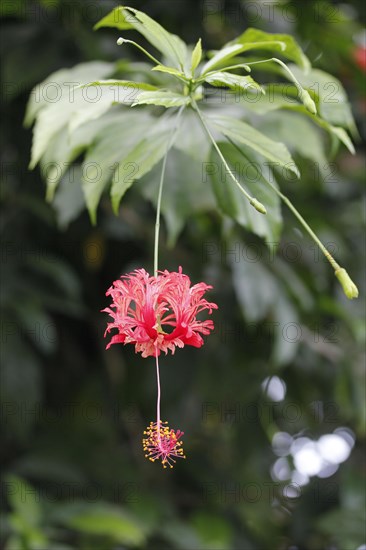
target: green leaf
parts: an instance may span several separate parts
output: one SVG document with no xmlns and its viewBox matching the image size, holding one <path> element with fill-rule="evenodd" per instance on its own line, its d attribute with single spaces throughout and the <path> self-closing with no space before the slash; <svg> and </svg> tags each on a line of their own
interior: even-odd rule
<svg viewBox="0 0 366 550">
<path fill-rule="evenodd" d="M 62 296 L 64 303 L 68 297 L 76 306 L 80 304 L 81 284 L 71 266 L 64 261 L 58 258 L 53 258 L 53 262 L 49 262 L 47 258 L 33 258 L 30 263 L 32 268 L 39 277 L 39 279 L 42 275 L 42 280 L 49 279 L 53 284 L 56 290 L 58 296 Z"/>
<path fill-rule="evenodd" d="M 347 133 L 344 129 L 340 127 L 336 127 L 327 123 L 326 123 L 320 119 L 319 121 L 319 125 L 326 129 L 331 133 L 335 135 L 347 148 L 352 154 L 355 154 L 356 152 L 353 144 Z"/>
<path fill-rule="evenodd" d="M 294 173 L 299 177 L 300 175 L 298 169 L 284 143 L 275 142 L 251 126 L 243 122 L 230 117 L 222 116 L 215 117 L 210 117 L 209 120 L 213 126 L 227 137 L 254 150 L 272 162 L 286 168 Z"/>
<path fill-rule="evenodd" d="M 97 78 L 104 78 L 115 71 L 115 64 L 98 61 L 95 62 L 81 63 L 70 69 L 62 69 L 53 73 L 45 80 L 36 86 L 32 91 L 27 105 L 24 123 L 26 127 L 31 126 L 37 115 L 43 108 L 52 104 L 58 103 L 65 94 L 71 94 L 73 89 L 81 84 Z"/>
<path fill-rule="evenodd" d="M 131 92 L 131 88 L 138 93 L 143 90 L 156 90 L 158 87 L 142 82 L 138 82 L 127 80 L 120 80 L 110 79 L 108 80 L 100 80 L 86 83 L 80 86 L 82 88 L 90 87 L 92 86 L 96 87 L 101 86 L 106 86 L 116 88 L 119 93 L 119 88 L 126 89 L 127 92 Z M 117 103 L 126 103 L 125 96 L 122 94 L 120 97 L 117 93 L 115 101 Z M 133 102 L 133 97 L 130 97 L 130 101 Z"/>
<path fill-rule="evenodd" d="M 327 163 L 324 147 L 324 141 L 318 129 L 312 124 L 310 120 L 294 112 L 274 112 L 269 114 L 259 122 L 258 128 L 271 138 L 282 142 L 286 144 L 290 151 L 295 151 L 303 157 L 310 159 L 318 164 L 320 168 L 324 167 Z"/>
<path fill-rule="evenodd" d="M 73 146 L 70 140 L 66 127 L 63 127 L 60 131 L 50 138 L 48 145 L 45 150 L 40 162 L 42 175 L 46 183 L 46 200 L 49 202 L 53 200 L 55 192 L 59 183 L 73 160 L 74 160 L 87 144 L 87 141 L 83 144 Z"/>
<path fill-rule="evenodd" d="M 46 182 L 47 186 L 46 199 L 52 201 L 56 190 L 59 183 L 68 170 L 71 169 L 71 173 L 69 177 L 72 178 L 73 176 L 71 163 L 81 152 L 91 144 L 96 135 L 113 121 L 115 117 L 114 112 L 96 120 L 91 121 L 79 127 L 70 135 L 67 127 L 65 126 L 51 138 L 49 143 L 40 161 L 42 175 Z"/>
<path fill-rule="evenodd" d="M 299 344 L 299 339 L 292 340 L 283 336 L 283 327 L 291 326 L 299 323 L 298 312 L 292 302 L 281 288 L 277 290 L 275 300 L 272 306 L 272 315 L 278 328 L 275 332 L 271 358 L 272 365 L 283 366 L 289 364 L 297 355 Z M 290 279 L 294 276 L 294 271 L 289 269 L 288 275 Z M 279 280 L 277 276 L 277 281 Z"/>
<path fill-rule="evenodd" d="M 182 550 L 192 549 L 203 550 L 202 543 L 199 539 L 198 535 L 194 529 L 187 521 L 180 521 L 174 518 L 172 518 L 169 522 L 165 522 L 161 530 L 161 533 L 165 540 L 167 540 L 169 545 L 167 548 L 171 549 Z"/>
<path fill-rule="evenodd" d="M 273 41 L 271 42 L 266 42 L 244 43 L 243 44 L 237 43 L 233 43 L 225 46 L 214 55 L 204 66 L 201 74 L 204 75 L 215 68 L 219 67 L 241 53 L 255 49 L 269 49 L 282 52 L 285 50 L 286 46 L 282 41 Z"/>
<path fill-rule="evenodd" d="M 165 180 L 161 208 L 166 223 L 168 235 L 168 246 L 174 245 L 187 220 L 199 211 L 215 210 L 215 202 L 208 176 L 202 178 L 202 159 L 196 159 L 174 147 L 169 153 L 166 166 Z M 147 176 L 137 183 L 136 189 L 156 206 L 162 165 L 158 163 Z M 180 142 L 177 136 L 176 143 Z"/>
<path fill-rule="evenodd" d="M 227 72 L 216 72 L 206 76 L 205 81 L 206 82 L 216 87 L 228 87 L 234 90 L 246 90 L 249 88 L 260 90 L 264 94 L 265 92 L 261 85 L 256 82 L 251 76 L 242 76 L 234 74 Z"/>
<path fill-rule="evenodd" d="M 20 535 L 11 535 L 11 536 L 7 538 L 4 548 L 4 550 L 13 550 L 16 548 L 22 548 L 24 538 Z M 6 6 L 6 5 L 7 4 L 3 5 Z"/>
<path fill-rule="evenodd" d="M 93 28 L 94 30 L 98 30 L 99 28 L 106 27 L 116 28 L 120 30 L 129 30 L 134 28 L 133 24 L 131 23 L 130 19 L 121 6 L 115 8 L 108 14 L 95 24 Z"/>
<path fill-rule="evenodd" d="M 80 126 L 90 121 L 98 118 L 103 114 L 115 103 L 121 103 L 129 105 L 137 99 L 142 90 L 153 90 L 157 88 L 146 84 L 124 81 L 106 80 L 108 81 L 96 81 L 81 87 L 64 89 L 60 101 L 44 107 L 38 115 L 34 130 L 30 168 L 33 169 L 47 150 L 53 137 L 65 127 L 70 135 Z M 91 91 L 91 87 L 96 89 Z"/>
<path fill-rule="evenodd" d="M 19 321 L 21 329 L 26 333 L 28 333 L 35 347 L 36 347 L 45 354 L 50 354 L 56 350 L 58 341 L 56 327 L 53 320 L 40 305 L 37 299 L 30 296 L 28 299 L 24 298 L 21 304 L 15 303 L 13 307 Z"/>
<path fill-rule="evenodd" d="M 107 111 L 113 102 L 114 96 L 109 89 L 105 94 L 101 96 L 97 102 L 90 102 L 86 100 L 81 89 L 74 89 L 72 99 L 65 95 L 58 103 L 49 105 L 42 110 L 38 115 L 33 134 L 32 150 L 31 161 L 29 167 L 33 169 L 47 150 L 52 139 L 56 134 L 69 125 L 72 125 L 73 131 L 78 126 L 89 120 L 92 120 L 97 118 Z"/>
<path fill-rule="evenodd" d="M 180 150 L 196 160 L 201 164 L 207 160 L 211 147 L 210 143 L 200 121 L 195 112 L 191 109 L 185 109 L 181 116 L 181 120 L 176 140 L 175 139 L 174 147 Z"/>
<path fill-rule="evenodd" d="M 175 76 L 180 77 L 184 77 L 184 73 L 174 68 L 165 66 L 166 65 L 157 65 L 150 70 L 155 71 L 163 72 Z"/>
<path fill-rule="evenodd" d="M 357 509 L 349 509 L 345 508 L 332 510 L 321 516 L 317 521 L 317 526 L 322 533 L 326 533 L 341 548 L 359 548 L 364 544 L 365 538 L 365 527 L 364 523 L 365 517 L 364 503 Z"/>
<path fill-rule="evenodd" d="M 240 106 L 249 111 L 261 115 L 266 115 L 266 114 L 279 109 L 287 109 L 300 107 L 301 111 L 309 115 L 309 113 L 298 100 L 298 93 L 295 86 L 288 84 L 271 84 L 262 86 L 266 94 L 260 95 L 256 94 L 251 99 L 250 97 L 240 96 Z"/>
<path fill-rule="evenodd" d="M 57 220 L 58 224 L 61 229 L 66 229 L 72 221 L 76 219 L 85 207 L 85 199 L 81 188 L 82 172 L 81 167 L 77 166 L 77 167 L 74 166 L 72 170 L 68 171 L 62 179 L 57 193 L 54 200 L 53 205 L 57 215 Z"/>
<path fill-rule="evenodd" d="M 189 96 L 185 96 L 181 94 L 175 92 L 167 91 L 159 91 L 143 92 L 138 96 L 136 100 L 132 105 L 132 107 L 139 105 L 146 104 L 150 104 L 162 106 L 167 107 L 175 107 L 189 104 L 191 100 Z"/>
<path fill-rule="evenodd" d="M 135 180 L 140 178 L 152 169 L 155 164 L 161 160 L 168 148 L 171 136 L 172 128 L 160 130 L 156 127 L 155 131 L 137 143 L 137 145 L 130 151 L 128 155 L 121 160 L 113 176 L 113 181 L 111 191 L 111 198 L 114 211 L 117 213 L 120 202 L 125 193 L 131 186 Z"/>
<path fill-rule="evenodd" d="M 95 87 L 99 88 L 100 86 L 107 102 L 109 97 L 110 104 L 117 104 L 119 103 L 132 106 L 138 99 L 141 94 L 146 93 L 151 93 L 159 89 L 155 86 L 141 82 L 137 82 L 124 80 L 107 80 L 103 81 L 98 81 L 86 84 L 83 88 Z M 80 125 L 80 114 L 76 121 L 74 120 L 69 126 L 70 132 L 78 125 Z M 85 120 L 85 112 L 84 110 L 80 112 L 83 117 L 82 123 Z"/>
<path fill-rule="evenodd" d="M 0 367 L 0 371 L 2 382 L 0 389 L 1 401 L 4 403 L 11 403 L 14 407 L 14 413 L 7 416 L 4 429 L 10 436 L 25 442 L 32 432 L 32 427 L 36 420 L 36 415 L 21 415 L 21 407 L 26 407 L 32 410 L 41 404 L 42 400 L 42 374 L 41 365 L 37 356 L 34 352 L 32 346 L 23 343 L 21 339 L 9 338 L 3 347 L 2 354 L 2 361 Z M 13 317 L 9 317 L 9 326 L 18 326 L 19 323 L 17 318 L 15 323 Z M 16 299 L 23 295 L 22 289 L 14 289 L 17 295 Z M 14 498 L 21 499 L 20 490 L 15 493 Z M 7 321 L 4 314 L 3 316 L 4 327 Z M 29 287 L 25 290 L 29 292 Z M 42 302 L 42 298 L 38 301 Z"/>
<path fill-rule="evenodd" d="M 200 38 L 197 43 L 192 53 L 191 62 L 191 68 L 192 74 L 193 76 L 195 70 L 198 66 L 202 58 L 202 49 L 201 38 Z"/>
<path fill-rule="evenodd" d="M 227 46 L 235 44 L 242 44 L 261 43 L 261 49 L 267 49 L 281 51 L 282 56 L 294 62 L 306 71 L 310 69 L 311 65 L 309 60 L 295 40 L 292 36 L 285 34 L 276 34 L 268 33 L 258 29 L 252 28 L 248 28 L 244 33 L 226 45 Z M 283 49 L 275 45 L 277 41 L 285 45 L 285 48 Z M 267 42 L 267 47 L 264 46 Z"/>
<path fill-rule="evenodd" d="M 20 518 L 29 526 L 37 527 L 42 519 L 42 513 L 38 494 L 34 488 L 24 480 L 14 475 L 9 475 L 6 477 L 6 481 L 5 488 L 6 486 L 8 500 L 12 510 Z"/>
<path fill-rule="evenodd" d="M 278 327 L 273 334 L 274 338 L 271 357 L 272 365 L 283 366 L 292 361 L 298 350 L 299 340 L 291 341 L 283 336 L 283 327 L 299 322 L 297 311 L 288 295 L 289 280 L 291 285 L 299 292 L 307 288 L 296 277 L 292 269 L 287 266 L 282 275 L 287 274 L 284 278 L 270 268 L 282 263 L 278 258 L 269 265 L 258 259 L 254 261 L 235 261 L 231 255 L 231 265 L 233 276 L 233 283 L 241 308 L 244 318 L 249 322 L 261 322 L 269 313 L 274 321 L 274 327 Z M 253 249 L 249 249 L 246 257 L 255 259 L 259 249 L 253 247 Z M 228 250 L 235 250 L 235 244 L 228 243 Z M 277 242 L 272 242 L 271 254 Z"/>
<path fill-rule="evenodd" d="M 86 202 L 92 223 L 96 224 L 96 210 L 104 189 L 111 180 L 116 169 L 116 165 L 130 153 L 141 140 L 142 136 L 149 134 L 157 122 L 147 111 L 133 112 L 114 112 L 108 123 L 96 136 L 92 147 L 88 150 L 82 166 L 82 184 Z M 128 165 L 123 161 L 125 177 L 136 172 L 133 164 Z"/>
<path fill-rule="evenodd" d="M 258 322 L 264 318 L 276 300 L 279 290 L 277 282 L 273 275 L 261 261 L 235 261 L 230 256 L 233 281 L 233 285 L 244 317 L 248 322 Z M 228 242 L 228 249 L 235 249 L 235 243 Z M 248 255 L 250 258 L 252 253 L 255 258 L 255 250 L 248 250 Z"/>
<path fill-rule="evenodd" d="M 121 509 L 115 506 L 104 504 L 103 506 L 99 504 L 94 506 L 85 507 L 85 510 L 75 514 L 66 521 L 67 526 L 78 531 L 95 536 L 99 536 L 108 537 L 119 543 L 135 546 L 139 546 L 143 544 L 145 540 L 145 535 L 141 526 L 133 517 L 128 515 Z"/>
<path fill-rule="evenodd" d="M 205 167 L 205 171 L 211 178 L 218 207 L 222 212 L 235 220 L 241 225 L 250 231 L 265 239 L 267 243 L 272 243 L 278 240 L 282 225 L 282 221 L 279 197 L 265 184 L 265 177 L 276 185 L 271 168 L 246 149 L 244 157 L 233 144 L 226 143 L 219 143 L 220 149 L 232 172 L 246 190 L 264 204 L 267 210 L 267 216 L 259 215 L 244 197 L 232 180 L 216 151 L 212 149 L 210 160 Z"/>
<path fill-rule="evenodd" d="M 154 20 L 144 13 L 133 8 L 125 6 L 119 6 L 95 25 L 94 30 L 103 27 L 114 27 L 122 30 L 134 28 L 141 34 L 175 66 L 183 70 L 187 55 L 187 48 L 185 43 L 177 36 L 170 33 Z"/>
<path fill-rule="evenodd" d="M 225 518 L 216 514 L 204 511 L 197 511 L 192 518 L 192 523 L 200 538 L 206 546 L 203 547 L 212 550 L 221 550 L 224 548 L 228 548 L 231 546 L 232 536 L 232 527 Z"/>
<path fill-rule="evenodd" d="M 221 49 L 202 67 L 201 75 L 204 75 L 215 68 L 218 67 L 236 55 L 242 52 L 242 46 L 238 44 Z"/>
</svg>

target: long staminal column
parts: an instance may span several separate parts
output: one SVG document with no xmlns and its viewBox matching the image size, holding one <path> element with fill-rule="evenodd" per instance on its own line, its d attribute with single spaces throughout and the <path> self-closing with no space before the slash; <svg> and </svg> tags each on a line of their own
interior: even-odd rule
<svg viewBox="0 0 366 550">
<path fill-rule="evenodd" d="M 145 436 L 142 441 L 146 459 L 147 458 L 154 463 L 157 460 L 161 460 L 163 468 L 173 468 L 177 458 L 186 458 L 183 450 L 181 438 L 184 434 L 182 431 L 169 428 L 168 423 L 160 420 L 160 403 L 161 393 L 158 354 L 156 349 L 156 363 L 157 385 L 158 390 L 157 399 L 157 422 L 151 422 L 144 432 Z"/>
</svg>

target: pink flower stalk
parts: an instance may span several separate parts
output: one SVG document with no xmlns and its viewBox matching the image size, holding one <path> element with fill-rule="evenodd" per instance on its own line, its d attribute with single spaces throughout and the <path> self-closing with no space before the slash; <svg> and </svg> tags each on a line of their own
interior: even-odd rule
<svg viewBox="0 0 366 550">
<path fill-rule="evenodd" d="M 149 427 L 143 432 L 147 437 L 142 440 L 143 444 L 143 450 L 146 452 L 145 457 L 154 462 L 157 460 L 161 460 L 163 468 L 171 467 L 172 469 L 176 462 L 175 458 L 186 458 L 182 446 L 182 441 L 179 439 L 184 435 L 183 431 L 170 429 L 166 422 L 159 421 L 155 423 L 151 422 Z"/>
<path fill-rule="evenodd" d="M 113 318 L 113 322 L 108 323 L 105 335 L 114 329 L 118 329 L 118 334 L 113 335 L 107 349 L 113 344 L 121 343 L 125 344 L 129 343 L 134 344 L 136 353 L 141 352 L 143 357 L 158 356 L 162 350 L 166 355 L 169 349 L 174 354 L 176 346 L 182 348 L 186 345 L 201 347 L 204 342 L 201 335 L 208 335 L 214 327 L 213 320 L 200 321 L 196 319 L 197 314 L 204 310 L 208 310 L 210 315 L 218 306 L 214 303 L 210 303 L 202 296 L 213 287 L 201 282 L 191 287 L 191 282 L 188 276 L 183 274 L 181 266 L 178 272 L 160 271 L 156 277 L 150 275 L 143 269 L 138 269 L 114 282 L 105 295 L 111 295 L 113 301 L 109 308 L 103 309 Z"/>
</svg>

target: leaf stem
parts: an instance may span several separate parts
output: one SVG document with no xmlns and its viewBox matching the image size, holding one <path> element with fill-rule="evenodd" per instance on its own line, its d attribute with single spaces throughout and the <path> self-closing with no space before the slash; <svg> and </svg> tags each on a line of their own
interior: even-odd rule
<svg viewBox="0 0 366 550">
<path fill-rule="evenodd" d="M 233 181 L 239 189 L 244 195 L 252 206 L 259 212 L 263 214 L 267 213 L 265 208 L 263 204 L 259 202 L 256 198 L 250 196 L 248 192 L 241 185 L 234 175 L 217 144 L 202 115 L 194 99 L 192 99 L 192 106 L 196 111 L 205 130 L 218 154 L 226 169 Z"/>
<path fill-rule="evenodd" d="M 162 168 L 159 185 L 157 204 L 156 218 L 155 227 L 154 250 L 154 276 L 156 277 L 158 273 L 158 260 L 159 238 L 160 226 L 161 208 L 162 194 L 165 175 L 166 169 L 167 159 L 168 153 L 174 142 L 179 125 L 180 117 L 186 105 L 182 105 L 179 110 L 177 115 L 175 124 L 164 156 Z"/>
</svg>

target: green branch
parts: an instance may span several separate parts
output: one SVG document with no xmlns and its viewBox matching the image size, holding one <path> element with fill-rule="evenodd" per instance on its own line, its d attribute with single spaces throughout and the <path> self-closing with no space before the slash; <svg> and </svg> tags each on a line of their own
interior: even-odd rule
<svg viewBox="0 0 366 550">
<path fill-rule="evenodd" d="M 266 178 L 262 174 L 263 180 L 277 195 L 287 206 L 292 212 L 309 235 L 318 246 L 334 270 L 336 276 L 340 282 L 346 296 L 350 299 L 357 298 L 358 296 L 358 289 L 349 276 L 346 270 L 339 265 L 318 237 L 292 203 L 281 191 Z M 229 137 L 228 140 L 240 153 L 247 160 L 248 160 L 244 153 L 241 150 Z"/>
</svg>

